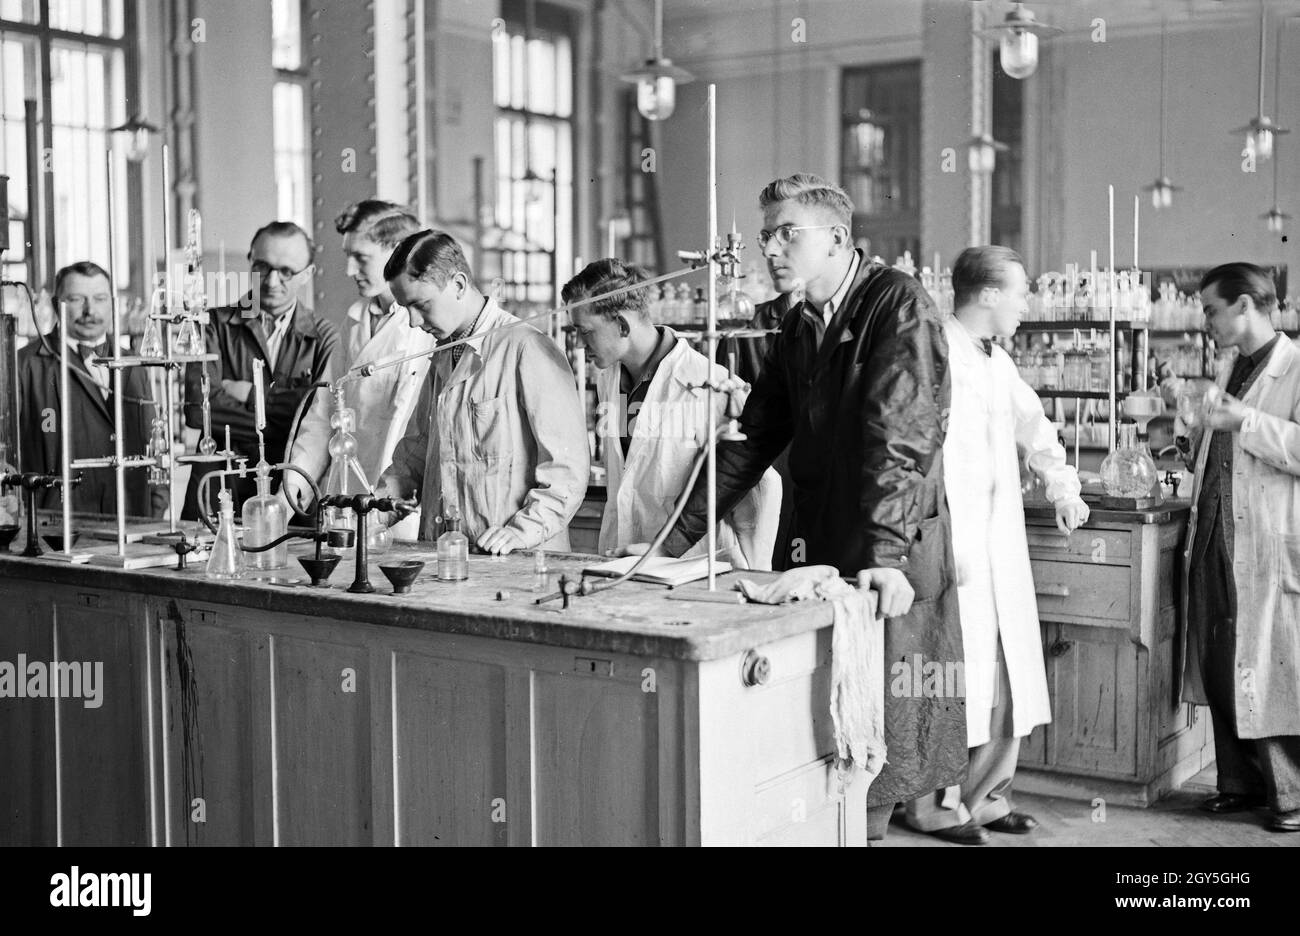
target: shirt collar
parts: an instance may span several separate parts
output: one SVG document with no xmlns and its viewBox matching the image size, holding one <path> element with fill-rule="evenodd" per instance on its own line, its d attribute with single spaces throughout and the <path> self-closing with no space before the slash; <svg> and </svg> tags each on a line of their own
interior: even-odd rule
<svg viewBox="0 0 1300 936">
<path fill-rule="evenodd" d="M 975 334 L 962 322 L 960 318 L 953 316 L 952 321 L 961 328 L 963 333 L 969 338 L 971 345 L 983 355 L 986 354 L 984 341 L 992 339 L 985 339 Z"/>
<path fill-rule="evenodd" d="M 662 326 L 657 326 L 658 340 L 655 348 L 650 357 L 639 381 L 633 383 L 630 375 L 625 366 L 620 363 L 620 387 L 623 392 L 631 392 L 641 385 L 650 383 L 659 367 L 674 347 L 676 340 L 674 332 L 669 328 Z"/>
<path fill-rule="evenodd" d="M 852 254 L 852 260 L 844 278 L 833 295 L 827 302 L 821 312 L 820 319 L 822 324 L 828 325 L 836 312 L 841 308 L 846 300 L 856 278 L 862 260 L 855 249 Z M 817 317 L 817 313 L 814 307 L 805 298 L 802 303 L 803 312 L 811 319 L 815 321 Z"/>
<path fill-rule="evenodd" d="M 1280 336 L 1276 332 L 1272 339 L 1252 355 L 1242 355 L 1242 359 L 1246 361 L 1252 369 L 1257 366 L 1271 354 Z"/>
</svg>

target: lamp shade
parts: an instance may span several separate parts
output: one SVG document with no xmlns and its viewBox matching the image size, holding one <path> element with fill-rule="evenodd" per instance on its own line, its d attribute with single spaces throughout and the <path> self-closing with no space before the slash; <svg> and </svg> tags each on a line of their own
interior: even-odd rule
<svg viewBox="0 0 1300 936">
<path fill-rule="evenodd" d="M 112 132 L 126 135 L 126 156 L 129 161 L 138 163 L 144 160 L 148 153 L 151 134 L 158 132 L 158 128 L 144 120 L 137 115 L 133 115 L 126 123 L 112 128 Z"/>
<path fill-rule="evenodd" d="M 669 59 L 648 59 L 643 67 L 622 75 L 621 80 L 637 84 L 637 111 L 648 120 L 664 120 L 671 116 L 676 107 L 676 86 L 694 80 L 694 76 L 685 70 L 674 66 Z"/>
<path fill-rule="evenodd" d="M 1037 35 L 1031 31 L 1020 29 L 1005 29 L 1000 40 L 1000 56 L 1001 66 L 1008 76 L 1017 79 L 1024 79 L 1033 74 L 1037 67 L 1039 58 L 1039 43 Z"/>
</svg>

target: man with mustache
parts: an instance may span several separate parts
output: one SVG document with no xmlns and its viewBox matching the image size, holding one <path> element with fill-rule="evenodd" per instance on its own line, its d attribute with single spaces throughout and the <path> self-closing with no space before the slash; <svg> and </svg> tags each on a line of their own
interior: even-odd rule
<svg viewBox="0 0 1300 936">
<path fill-rule="evenodd" d="M 248 254 L 253 290 L 236 306 L 213 309 L 205 333 L 206 348 L 219 359 L 206 365 L 211 383 L 210 397 L 213 435 L 221 442 L 229 425 L 233 450 L 255 464 L 258 456 L 253 387 L 254 359 L 266 362 L 265 431 L 266 459 L 274 465 L 283 459 L 295 410 L 314 382 L 331 380 L 340 338 L 334 325 L 314 314 L 299 298 L 309 292 L 314 246 L 306 232 L 293 222 L 274 221 L 255 232 Z M 204 364 L 190 364 L 185 375 L 185 423 L 193 428 L 202 428 L 201 383 Z M 197 482 L 204 472 L 200 464 L 191 473 L 182 518 L 198 518 Z M 257 489 L 252 473 L 231 485 L 236 511 Z"/>
<path fill-rule="evenodd" d="M 96 359 L 111 357 L 107 333 L 112 319 L 111 284 L 106 270 L 91 261 L 81 261 L 59 269 L 54 282 L 54 305 L 67 305 L 68 334 L 62 337 L 56 329 L 24 347 L 18 354 L 19 389 L 22 406 L 22 470 L 57 475 L 61 470 L 61 446 L 67 441 L 73 459 L 109 456 L 115 452 L 113 383 L 110 369 Z M 147 373 L 138 367 L 123 371 L 124 452 L 128 455 L 144 455 L 155 408 Z M 72 510 L 102 514 L 116 513 L 115 470 L 110 468 L 81 469 L 82 482 L 71 489 Z M 144 469 L 130 469 L 125 474 L 126 513 L 131 516 L 159 516 L 166 509 L 166 489 L 150 489 Z M 63 440 L 60 416 L 60 343 L 65 341 L 71 349 L 69 383 L 72 439 Z M 59 489 L 37 491 L 37 508 L 54 509 L 62 507 Z"/>
</svg>

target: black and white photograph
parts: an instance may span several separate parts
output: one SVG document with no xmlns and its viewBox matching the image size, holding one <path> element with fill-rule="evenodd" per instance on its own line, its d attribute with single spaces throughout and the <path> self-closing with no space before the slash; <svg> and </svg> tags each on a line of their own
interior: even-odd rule
<svg viewBox="0 0 1300 936">
<path fill-rule="evenodd" d="M 982 854 L 1042 874 L 1019 848 L 1080 848 L 1097 906 L 1233 912 L 1252 907 L 1247 849 L 1300 846 L 1300 307 L 1288 291 L 1300 203 L 1300 0 L 0 0 L 0 847 L 46 849 L 30 905 L 150 916 L 150 876 L 113 875 L 119 846 L 750 846 L 939 849 L 937 871 Z M 1150 848 L 1229 848 L 1152 862 Z"/>
</svg>

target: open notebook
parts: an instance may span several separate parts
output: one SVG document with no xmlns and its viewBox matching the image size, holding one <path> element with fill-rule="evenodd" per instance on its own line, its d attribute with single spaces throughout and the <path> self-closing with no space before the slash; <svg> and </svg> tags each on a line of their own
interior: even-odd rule
<svg viewBox="0 0 1300 936">
<path fill-rule="evenodd" d="M 631 580 L 674 587 L 707 578 L 707 556 L 698 557 L 677 559 L 666 557 L 654 557 L 647 559 Z M 628 571 L 640 557 L 630 556 L 582 569 L 584 575 L 618 577 Z M 716 575 L 731 571 L 730 563 L 715 559 L 714 568 Z"/>
</svg>

